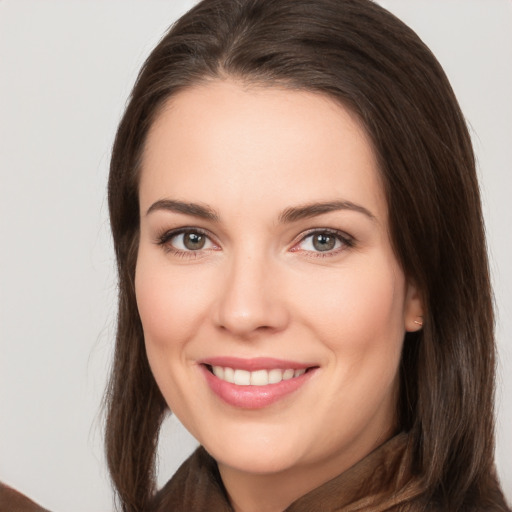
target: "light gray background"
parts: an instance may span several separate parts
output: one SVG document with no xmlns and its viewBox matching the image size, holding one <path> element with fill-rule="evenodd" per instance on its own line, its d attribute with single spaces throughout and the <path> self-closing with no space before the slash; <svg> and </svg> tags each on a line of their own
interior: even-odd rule
<svg viewBox="0 0 512 512">
<path fill-rule="evenodd" d="M 100 402 L 111 357 L 114 333 L 116 280 L 109 232 L 105 192 L 109 155 L 115 129 L 135 76 L 146 55 L 176 17 L 194 4 L 193 0 L 83 1 L 0 0 L 0 480 L 15 486 L 55 512 L 112 511 L 112 496 L 102 453 Z M 437 55 L 448 74 L 470 124 L 479 162 L 499 320 L 497 329 L 500 360 L 497 401 L 497 461 L 505 493 L 512 500 L 512 249 L 511 178 L 512 144 L 512 2 L 508 0 L 385 0 L 381 3 L 413 27 Z M 166 423 L 162 446 L 160 483 L 165 481 L 195 444 L 174 420 Z"/>
</svg>

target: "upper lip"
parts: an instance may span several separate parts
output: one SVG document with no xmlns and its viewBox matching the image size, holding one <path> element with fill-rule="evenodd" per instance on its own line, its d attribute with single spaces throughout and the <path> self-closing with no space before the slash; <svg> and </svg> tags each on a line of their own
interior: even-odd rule
<svg viewBox="0 0 512 512">
<path fill-rule="evenodd" d="M 247 358 L 243 358 L 228 356 L 220 356 L 202 359 L 198 363 L 203 365 L 226 367 L 250 371 L 277 369 L 306 369 L 318 365 L 268 357 Z"/>
</svg>

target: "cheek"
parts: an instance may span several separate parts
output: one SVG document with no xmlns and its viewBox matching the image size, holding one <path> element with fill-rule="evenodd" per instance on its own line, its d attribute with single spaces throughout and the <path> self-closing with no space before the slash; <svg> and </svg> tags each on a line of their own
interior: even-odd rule
<svg viewBox="0 0 512 512">
<path fill-rule="evenodd" d="M 193 339 L 204 318 L 204 312 L 208 309 L 205 300 L 205 290 L 196 285 L 191 284 L 186 272 L 173 270 L 158 258 L 152 258 L 140 251 L 136 269 L 135 286 L 137 304 L 143 328 L 147 356 L 153 375 L 168 405 L 179 418 L 186 419 L 193 415 L 188 399 L 187 388 L 181 384 L 190 380 L 188 374 L 191 363 L 187 356 L 188 342 Z"/>
<path fill-rule="evenodd" d="M 308 318 L 309 327 L 318 332 L 324 342 L 333 352 L 341 357 L 351 356 L 351 359 L 364 358 L 368 353 L 375 352 L 392 351 L 395 359 L 400 352 L 405 330 L 404 320 L 405 281 L 400 270 L 393 261 L 383 257 L 381 264 L 361 265 L 354 268 L 347 268 L 331 275 L 320 285 L 311 283 L 304 288 L 301 295 L 303 299 L 303 315 Z"/>
<path fill-rule="evenodd" d="M 390 428 L 394 421 L 398 386 L 398 372 L 405 330 L 404 320 L 405 281 L 400 270 L 393 264 L 360 266 L 334 276 L 321 287 L 316 287 L 307 296 L 307 306 L 303 311 L 308 319 L 308 328 L 315 333 L 315 337 L 330 353 L 327 375 L 330 385 L 325 388 L 328 411 L 324 414 L 329 417 L 336 431 L 345 431 L 349 437 L 361 431 L 364 425 L 372 425 L 374 420 L 380 425 L 379 430 Z M 332 439 L 337 439 L 336 433 Z"/>
<path fill-rule="evenodd" d="M 207 308 L 206 299 L 207 295 L 204 288 L 200 287 L 189 279 L 186 272 L 172 271 L 171 267 L 166 268 L 160 263 L 153 261 L 142 254 L 139 258 L 136 271 L 135 284 L 137 304 L 143 327 L 147 349 L 168 350 L 181 345 L 191 336 L 201 323 L 204 313 Z"/>
</svg>

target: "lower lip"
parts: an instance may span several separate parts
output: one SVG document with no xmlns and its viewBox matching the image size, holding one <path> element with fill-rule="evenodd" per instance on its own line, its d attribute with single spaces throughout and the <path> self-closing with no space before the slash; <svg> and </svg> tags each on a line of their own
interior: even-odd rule
<svg viewBox="0 0 512 512">
<path fill-rule="evenodd" d="M 233 384 L 220 379 L 210 372 L 208 368 L 204 365 L 199 365 L 204 374 L 207 382 L 212 391 L 225 402 L 235 407 L 246 409 L 258 409 L 266 407 L 274 403 L 296 391 L 307 382 L 315 371 L 315 369 L 311 369 L 301 376 L 282 381 L 278 383 L 261 386 L 248 385 L 244 386 Z"/>
</svg>

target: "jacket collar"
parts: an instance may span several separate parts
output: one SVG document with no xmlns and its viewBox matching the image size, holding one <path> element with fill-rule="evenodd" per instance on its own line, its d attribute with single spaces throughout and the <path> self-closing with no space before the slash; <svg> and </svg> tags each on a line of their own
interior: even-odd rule
<svg viewBox="0 0 512 512">
<path fill-rule="evenodd" d="M 412 475 L 410 464 L 412 450 L 407 433 L 401 433 L 384 443 L 348 470 L 298 499 L 289 506 L 285 512 L 308 512 L 319 509 L 323 512 L 378 512 L 410 502 L 421 494 L 421 490 Z M 233 512 L 219 474 L 215 460 L 200 446 L 194 453 L 180 468 L 170 481 L 157 495 L 153 510 L 159 512 L 171 510 L 190 511 Z"/>
</svg>

